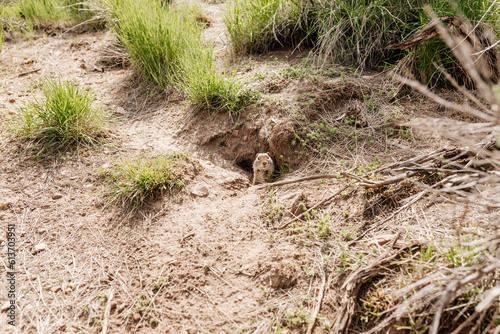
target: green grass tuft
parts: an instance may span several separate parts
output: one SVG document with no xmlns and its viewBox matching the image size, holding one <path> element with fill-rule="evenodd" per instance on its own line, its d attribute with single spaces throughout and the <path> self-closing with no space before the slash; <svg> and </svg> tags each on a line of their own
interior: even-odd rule
<svg viewBox="0 0 500 334">
<path fill-rule="evenodd" d="M 201 28 L 193 22 L 181 16 L 169 6 L 165 6 L 158 0 L 137 1 L 133 0 L 111 0 L 107 2 L 113 14 L 109 24 L 127 51 L 133 64 L 144 77 L 157 85 L 163 90 L 179 81 L 180 72 L 180 62 L 188 45 L 200 45 Z"/>
<path fill-rule="evenodd" d="M 285 45 L 295 45 L 302 41 L 307 35 L 309 27 L 307 23 L 307 17 L 304 5 L 300 1 L 284 0 L 233 0 L 228 4 L 225 16 L 224 21 L 229 33 L 232 43 L 234 51 L 237 54 L 265 52 L 276 46 Z"/>
<path fill-rule="evenodd" d="M 52 23 L 62 23 L 70 25 L 94 19 L 99 12 L 96 0 L 81 1 L 77 0 L 22 0 L 20 1 L 11 1 L 0 5 L 0 16 L 5 23 L 8 23 L 9 21 L 23 19 L 30 29 L 34 26 L 43 26 Z"/>
<path fill-rule="evenodd" d="M 183 178 L 188 170 L 188 165 L 192 163 L 190 157 L 185 153 L 174 153 L 167 155 L 161 155 L 154 158 L 138 157 L 134 159 L 129 159 L 123 160 L 112 170 L 103 172 L 106 180 L 111 187 L 105 196 L 105 204 L 104 209 L 114 203 L 119 202 L 124 205 L 130 205 L 135 210 L 143 206 L 145 201 L 164 191 L 171 191 L 175 188 L 184 186 Z"/>
<path fill-rule="evenodd" d="M 41 88 L 44 96 L 43 100 L 35 98 L 26 102 L 23 107 L 19 107 L 19 117 L 11 120 L 11 129 L 18 137 L 34 141 L 37 147 L 37 156 L 50 152 L 59 151 L 75 145 L 95 146 L 101 142 L 106 132 L 104 125 L 109 118 L 108 113 L 99 107 L 94 106 L 95 96 L 89 89 L 83 89 L 70 82 L 64 82 L 46 79 Z"/>
<path fill-rule="evenodd" d="M 191 102 L 200 108 L 212 111 L 224 111 L 229 113 L 230 115 L 239 110 L 249 103 L 257 98 L 257 93 L 248 91 L 243 88 L 244 85 L 233 76 L 227 78 L 218 72 L 213 62 L 213 51 L 208 47 L 204 49 L 200 46 L 198 47 L 191 45 L 182 62 L 182 68 L 185 69 L 181 85 L 186 95 Z"/>
<path fill-rule="evenodd" d="M 134 65 L 146 80 L 152 82 L 162 90 L 174 88 L 179 88 L 191 102 L 202 109 L 226 111 L 232 113 L 246 105 L 251 99 L 251 93 L 245 91 L 242 84 L 232 76 L 227 78 L 216 70 L 213 58 L 213 49 L 203 41 L 201 36 L 202 28 L 197 22 L 191 8 L 187 6 L 175 8 L 163 4 L 158 0 L 149 0 L 141 2 L 130 0 L 109 0 L 108 5 L 112 13 L 110 23 L 112 28 L 127 51 Z"/>
</svg>

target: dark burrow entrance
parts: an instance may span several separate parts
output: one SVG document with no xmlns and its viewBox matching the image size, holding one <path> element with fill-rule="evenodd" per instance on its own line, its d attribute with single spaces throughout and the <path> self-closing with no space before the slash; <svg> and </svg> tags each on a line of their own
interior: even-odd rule
<svg viewBox="0 0 500 334">
<path fill-rule="evenodd" d="M 242 160 L 237 160 L 236 165 L 244 171 L 248 173 L 253 174 L 253 161 L 249 159 L 240 159 Z"/>
</svg>

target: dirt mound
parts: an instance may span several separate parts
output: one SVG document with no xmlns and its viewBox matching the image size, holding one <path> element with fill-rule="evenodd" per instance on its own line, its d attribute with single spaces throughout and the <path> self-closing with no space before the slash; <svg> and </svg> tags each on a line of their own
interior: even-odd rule
<svg viewBox="0 0 500 334">
<path fill-rule="evenodd" d="M 269 142 L 269 151 L 277 166 L 282 167 L 285 165 L 289 167 L 294 168 L 299 165 L 303 157 L 292 144 L 292 143 L 295 138 L 298 125 L 294 120 L 286 119 L 278 123 L 273 127 Z"/>
<path fill-rule="evenodd" d="M 298 275 L 298 271 L 294 265 L 289 262 L 283 261 L 272 265 L 267 273 L 262 277 L 262 282 L 272 288 L 279 289 L 285 289 L 289 288 L 293 286 L 297 283 Z"/>
<path fill-rule="evenodd" d="M 297 91 L 298 96 L 297 101 L 302 104 L 305 104 L 305 108 L 303 108 L 304 114 L 309 120 L 313 121 L 319 119 L 322 114 L 329 113 L 333 113 L 338 110 L 347 108 L 356 100 L 363 100 L 365 95 L 370 93 L 370 88 L 348 82 L 336 82 L 330 83 L 323 83 L 319 85 L 305 85 Z"/>
</svg>

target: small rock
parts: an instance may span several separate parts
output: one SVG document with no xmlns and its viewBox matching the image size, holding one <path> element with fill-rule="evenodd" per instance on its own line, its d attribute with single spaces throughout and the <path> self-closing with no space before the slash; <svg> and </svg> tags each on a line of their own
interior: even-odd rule
<svg viewBox="0 0 500 334">
<path fill-rule="evenodd" d="M 40 252 L 47 249 L 47 244 L 43 243 L 39 243 L 41 244 L 36 245 L 34 248 L 33 252 L 36 253 Z"/>
<path fill-rule="evenodd" d="M 133 317 L 134 322 L 138 322 L 139 321 L 141 317 L 139 313 L 135 313 Z"/>
<path fill-rule="evenodd" d="M 8 310 L 10 306 L 10 301 L 6 301 L 1 307 L 1 312 L 4 312 Z"/>
<path fill-rule="evenodd" d="M 196 185 L 191 191 L 191 193 L 193 196 L 204 197 L 208 196 L 209 192 L 207 187 L 203 185 Z"/>
<path fill-rule="evenodd" d="M 104 68 L 100 66 L 98 66 L 92 65 L 94 71 L 103 72 L 104 72 Z"/>
<path fill-rule="evenodd" d="M 57 232 L 52 232 L 52 236 L 57 236 Z"/>
<path fill-rule="evenodd" d="M 60 286 L 56 286 L 51 289 L 51 291 L 55 293 L 59 292 L 62 288 Z"/>
<path fill-rule="evenodd" d="M 68 294 L 72 292 L 74 290 L 72 289 L 68 287 L 68 289 L 67 287 L 64 291 L 65 294 Z"/>
<path fill-rule="evenodd" d="M 39 234 L 43 234 L 47 232 L 47 229 L 43 228 L 41 228 L 37 230 L 38 235 Z"/>
<path fill-rule="evenodd" d="M 232 132 L 232 136 L 236 138 L 239 137 L 239 130 L 235 130 Z"/>
<path fill-rule="evenodd" d="M 59 199 L 63 197 L 62 194 L 56 193 L 54 195 L 53 193 L 52 199 L 56 200 L 54 199 Z"/>
<path fill-rule="evenodd" d="M 238 296 L 238 300 L 241 301 L 243 300 L 243 297 L 242 296 Z"/>
<path fill-rule="evenodd" d="M 243 137 L 243 141 L 245 141 L 246 142 L 248 138 L 248 136 L 246 135 L 244 136 Z"/>
<path fill-rule="evenodd" d="M 112 166 L 110 164 L 106 163 L 102 165 L 102 169 L 108 169 Z"/>
<path fill-rule="evenodd" d="M 13 103 L 17 100 L 13 99 L 9 99 L 8 101 L 9 103 Z"/>
</svg>

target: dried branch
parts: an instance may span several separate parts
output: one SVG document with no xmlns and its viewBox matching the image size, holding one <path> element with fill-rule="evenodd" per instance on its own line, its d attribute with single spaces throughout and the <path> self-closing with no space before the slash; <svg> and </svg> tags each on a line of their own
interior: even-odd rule
<svg viewBox="0 0 500 334">
<path fill-rule="evenodd" d="M 402 249 L 389 256 L 385 255 L 380 257 L 369 265 L 358 269 L 349 275 L 349 276 L 342 285 L 341 290 L 345 291 L 342 297 L 341 304 L 341 309 L 337 312 L 337 316 L 333 328 L 333 332 L 338 334 L 347 333 L 354 313 L 359 291 L 361 286 L 375 277 L 387 272 L 389 268 L 394 266 L 395 264 L 391 263 L 396 257 L 409 250 L 413 252 L 417 250 L 421 245 L 415 243 L 408 247 Z"/>
<path fill-rule="evenodd" d="M 271 183 L 268 183 L 260 185 L 254 187 L 254 189 L 262 189 L 268 187 L 276 186 L 280 186 L 289 184 L 307 181 L 318 179 L 338 178 L 338 175 L 328 174 L 319 174 L 321 175 L 316 175 L 290 180 Z"/>
<path fill-rule="evenodd" d="M 327 275 L 326 271 L 323 271 L 322 280 L 322 284 L 320 290 L 318 294 L 317 303 L 313 312 L 312 317 L 311 315 L 312 320 L 309 325 L 306 334 L 312 334 L 316 321 L 316 319 L 320 310 L 324 294 L 326 283 L 326 275 Z"/>
</svg>

